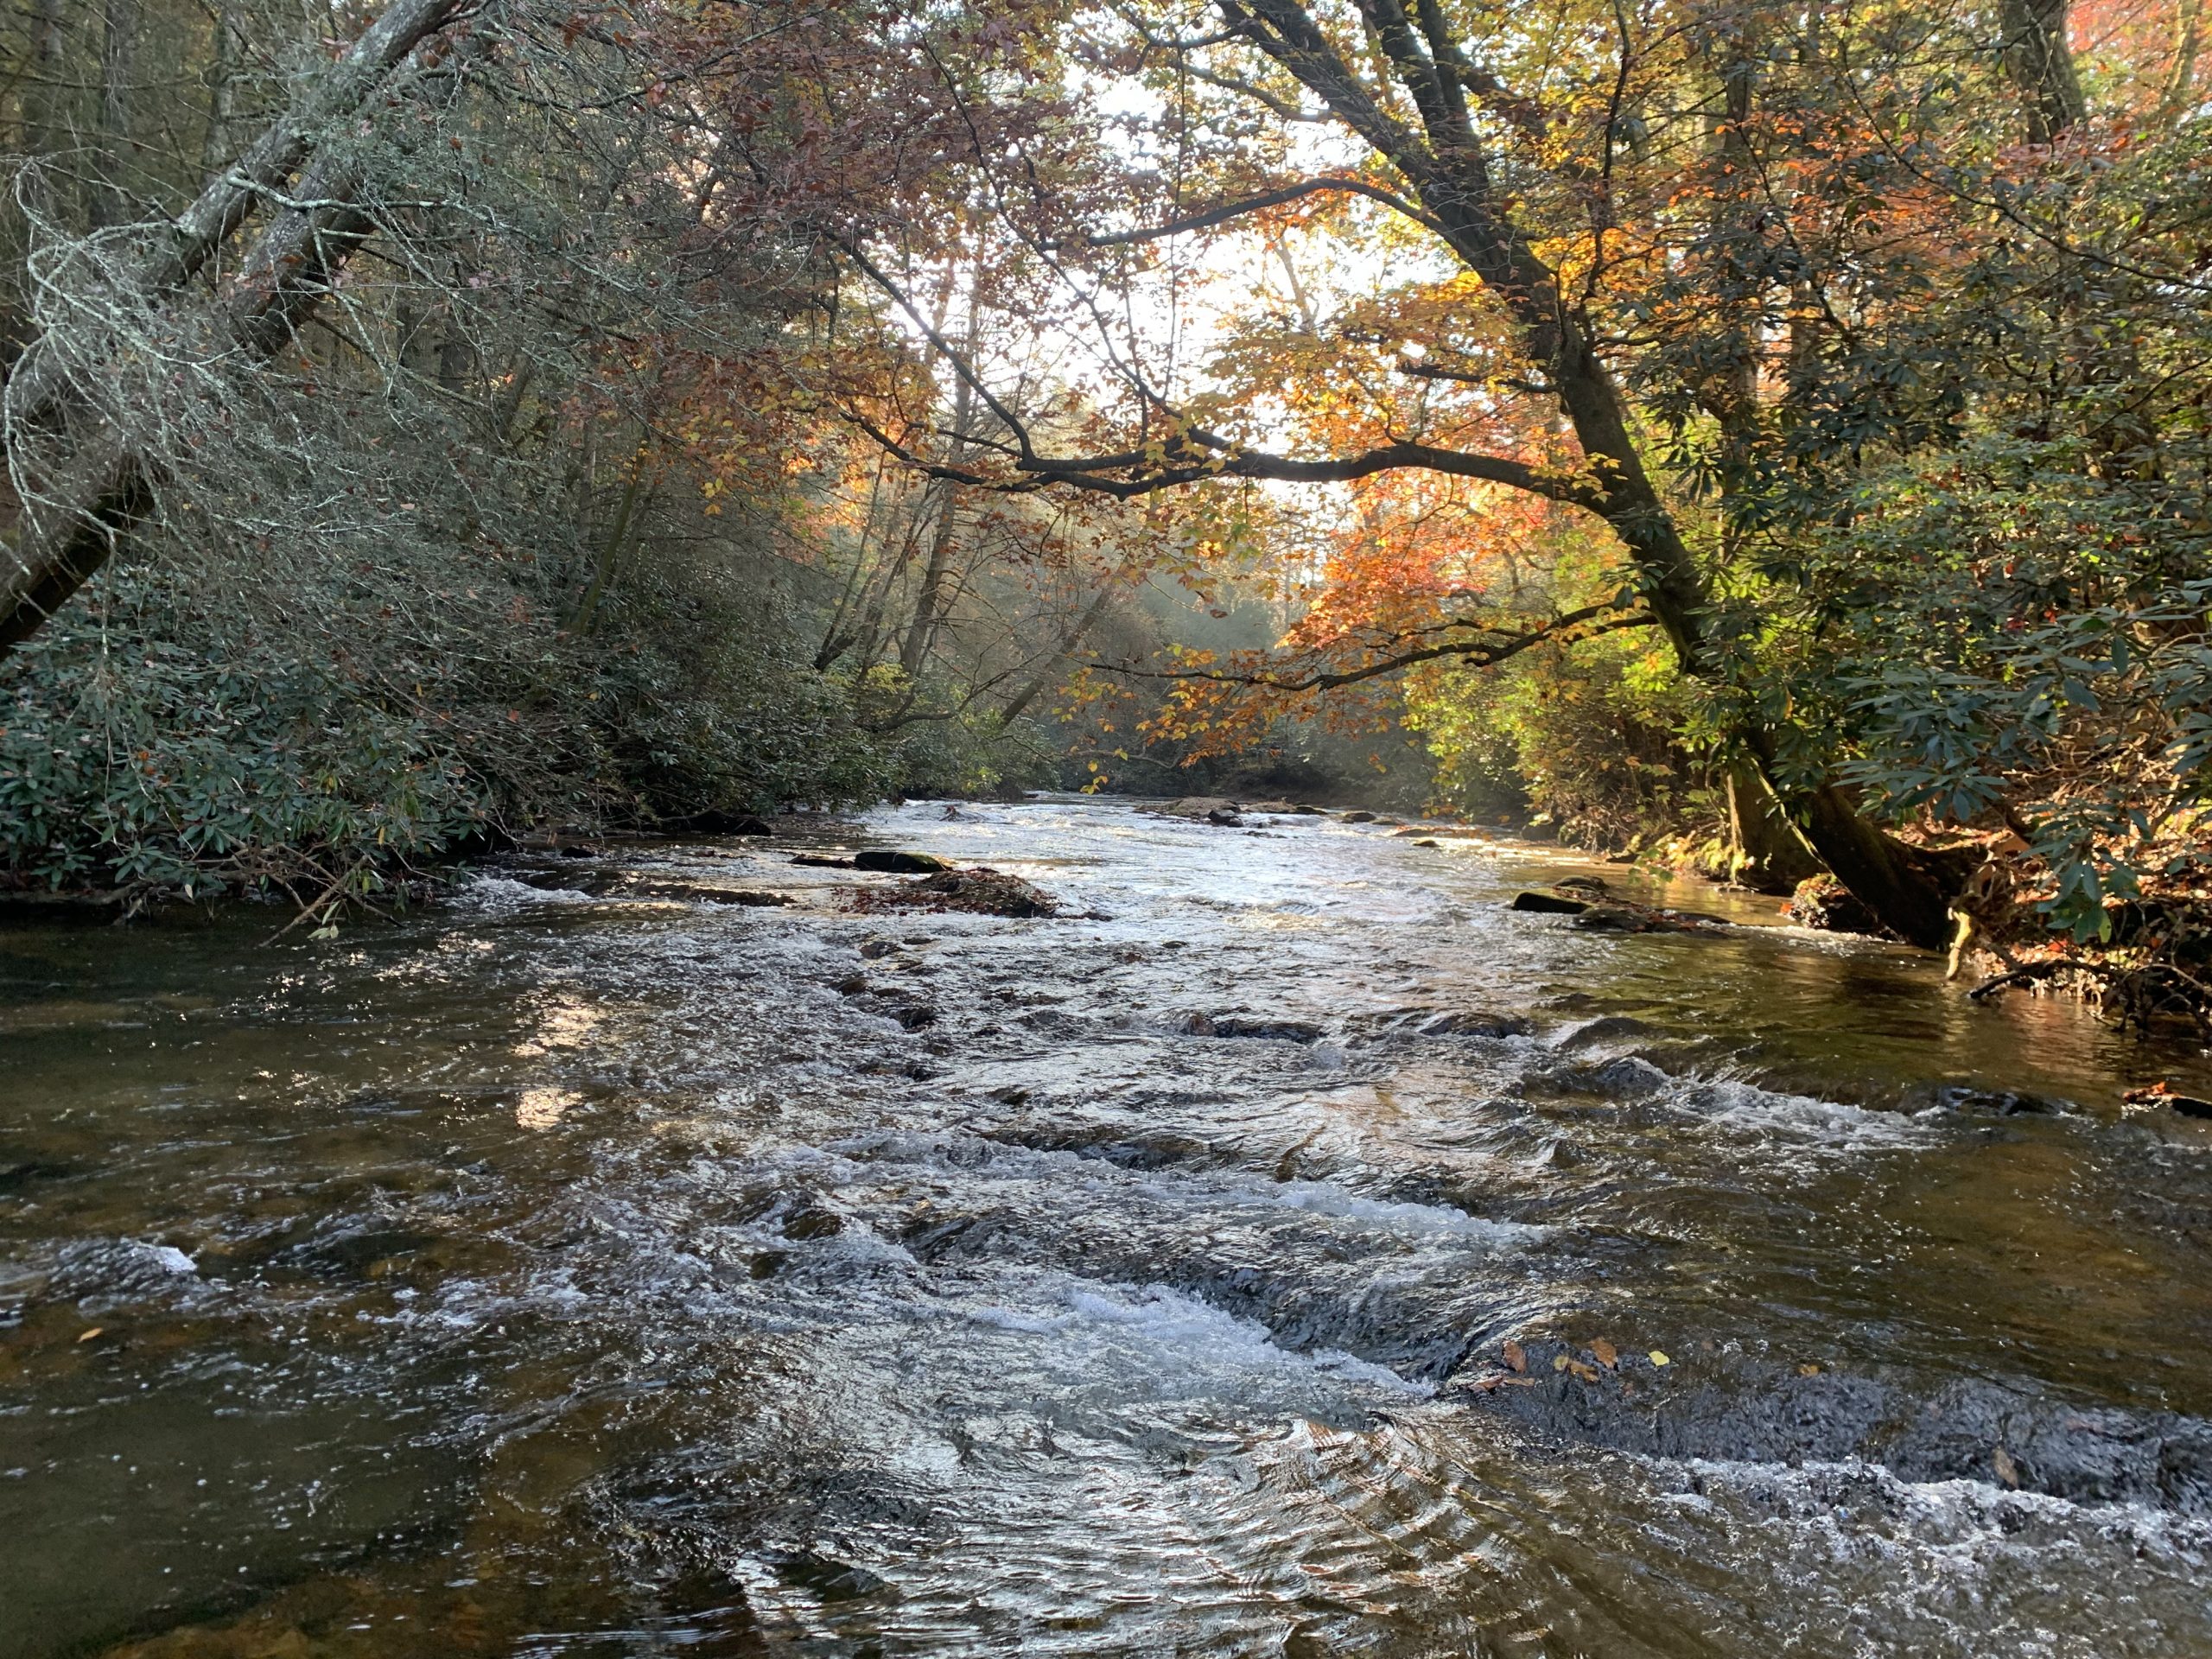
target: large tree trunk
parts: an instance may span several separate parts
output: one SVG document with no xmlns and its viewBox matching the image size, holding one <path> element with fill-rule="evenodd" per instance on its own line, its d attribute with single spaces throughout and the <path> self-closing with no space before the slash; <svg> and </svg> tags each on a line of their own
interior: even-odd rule
<svg viewBox="0 0 2212 1659">
<path fill-rule="evenodd" d="M 2000 13 L 2005 67 L 2023 101 L 2026 141 L 2037 144 L 2047 144 L 2084 118 L 2086 106 L 2068 38 L 2067 0 L 2003 0 Z"/>
<path fill-rule="evenodd" d="M 99 142 L 99 172 L 92 194 L 92 222 L 96 227 L 126 224 L 136 215 L 130 181 L 134 168 L 130 142 L 138 13 L 137 0 L 105 0 L 98 125 Z"/>
<path fill-rule="evenodd" d="M 201 156 L 201 171 L 213 175 L 232 158 L 232 130 L 237 99 L 237 83 L 242 55 L 239 23 L 235 0 L 221 0 L 213 18 L 207 82 L 207 108 Z"/>
<path fill-rule="evenodd" d="M 294 182 L 320 131 L 359 111 L 418 44 L 454 21 L 463 0 L 397 0 L 236 164 L 210 182 L 132 274 L 143 296 L 176 308 L 181 334 L 193 334 L 181 308 L 203 304 L 218 336 L 262 359 L 281 347 L 327 291 L 334 273 L 373 227 L 353 203 L 363 182 L 346 163 L 319 158 Z M 56 459 L 27 458 L 27 466 L 44 475 L 35 500 L 27 500 L 0 579 L 0 654 L 28 638 L 98 569 L 149 506 L 158 463 L 76 395 L 65 352 L 33 345 L 4 388 L 10 447 L 40 442 L 61 448 Z M 264 192 L 285 186 L 300 206 L 278 211 L 239 262 L 225 298 L 193 301 L 181 291 L 245 220 Z"/>
<path fill-rule="evenodd" d="M 1732 850 L 1730 874 L 1732 880 L 1745 886 L 1778 895 L 1793 891 L 1798 884 L 1825 868 L 1758 769 L 1741 764 L 1729 767 L 1726 779 Z"/>
<path fill-rule="evenodd" d="M 918 675 L 932 651 L 946 608 L 945 581 L 955 544 L 962 492 L 950 480 L 940 480 L 936 487 L 938 515 L 911 621 L 900 644 L 900 666 L 910 680 Z M 948 461 L 957 466 L 964 456 L 975 415 L 973 389 L 963 378 L 956 385 Z M 980 296 L 982 266 L 978 262 L 969 295 L 969 320 L 964 353 L 972 359 L 976 343 L 975 320 Z"/>
</svg>

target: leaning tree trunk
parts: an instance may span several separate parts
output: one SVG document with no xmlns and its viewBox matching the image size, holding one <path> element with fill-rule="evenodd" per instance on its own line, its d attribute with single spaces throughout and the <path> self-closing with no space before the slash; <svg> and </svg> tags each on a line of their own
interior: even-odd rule
<svg viewBox="0 0 2212 1659">
<path fill-rule="evenodd" d="M 1742 885 L 1778 895 L 1793 891 L 1800 882 L 1821 872 L 1823 867 L 1763 776 L 1754 766 L 1738 764 L 1728 767 L 1726 782 L 1732 850 L 1730 877 Z"/>
<path fill-rule="evenodd" d="M 467 0 L 397 0 L 233 165 L 210 181 L 196 200 L 158 235 L 127 277 L 137 302 L 162 308 L 181 335 L 201 334 L 264 359 L 289 339 L 372 226 L 353 204 L 363 181 L 351 166 L 329 157 L 312 159 L 317 137 L 359 114 L 421 43 L 455 22 Z M 41 442 L 59 454 L 43 465 L 40 500 L 28 501 L 0 575 L 0 655 L 30 636 L 98 570 L 151 504 L 157 459 L 91 405 L 73 377 L 70 340 L 36 341 L 19 361 L 4 390 L 7 437 L 12 452 Z M 222 299 L 188 294 L 188 287 L 268 194 L 287 195 L 296 204 L 275 214 L 239 263 Z"/>
</svg>

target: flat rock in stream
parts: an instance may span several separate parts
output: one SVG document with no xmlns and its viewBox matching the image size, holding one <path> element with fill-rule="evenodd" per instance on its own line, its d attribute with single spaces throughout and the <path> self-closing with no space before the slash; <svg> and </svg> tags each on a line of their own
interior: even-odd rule
<svg viewBox="0 0 2212 1659">
<path fill-rule="evenodd" d="M 746 907 L 782 907 L 795 902 L 789 895 L 756 889 L 729 888 L 676 884 L 650 884 L 638 890 L 640 897 L 683 902 L 702 903 Z"/>
<path fill-rule="evenodd" d="M 1237 803 L 1226 798 L 1207 797 L 1188 797 L 1143 809 L 1158 815 L 1200 820 L 1207 819 L 1216 813 L 1235 814 L 1239 810 Z"/>
<path fill-rule="evenodd" d="M 1892 1367 L 1835 1368 L 1698 1351 L 1684 1341 L 1667 1340 L 1675 1357 L 1663 1367 L 1618 1332 L 1610 1363 L 1592 1347 L 1526 1338 L 1499 1363 L 1480 1361 L 1446 1385 L 1559 1442 L 1597 1445 L 1646 1457 L 1834 1470 L 1862 1459 L 1911 1483 L 1962 1480 L 2049 1494 L 2076 1503 L 2141 1504 L 2195 1516 L 2212 1516 L 2212 1422 L 2170 1412 L 2095 1406 L 2040 1397 L 1982 1378 L 1935 1382 Z"/>
<path fill-rule="evenodd" d="M 1022 918 L 1050 918 L 1063 914 L 1063 907 L 1047 893 L 1026 881 L 988 867 L 942 869 L 918 880 L 889 887 L 872 887 L 854 892 L 848 899 L 854 908 L 864 911 L 918 910 L 959 912 Z"/>
</svg>

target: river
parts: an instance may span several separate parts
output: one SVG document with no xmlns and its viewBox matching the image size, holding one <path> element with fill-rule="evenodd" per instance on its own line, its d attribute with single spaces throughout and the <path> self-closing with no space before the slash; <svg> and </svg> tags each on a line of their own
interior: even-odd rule
<svg viewBox="0 0 2212 1659">
<path fill-rule="evenodd" d="M 2212 1123 L 2121 1108 L 2122 1088 L 2156 1077 L 2212 1088 L 2198 1058 L 2143 1046 L 2047 998 L 1971 1005 L 1925 957 L 1775 927 L 1774 904 L 1688 889 L 1655 895 L 1751 923 L 1713 936 L 1593 934 L 1502 901 L 1579 867 L 1545 849 L 1303 817 L 1217 829 L 1096 800 L 912 806 L 762 841 L 642 845 L 473 876 L 449 903 L 309 941 L 251 912 L 124 931 L 9 924 L 0 960 L 0 1656 L 409 1655 L 2205 1656 L 2212 1637 Z M 793 850 L 847 838 L 994 865 L 1087 912 L 1051 920 L 854 911 L 852 888 L 895 880 L 792 864 Z M 703 888 L 769 889 L 785 907 L 701 902 Z"/>
</svg>

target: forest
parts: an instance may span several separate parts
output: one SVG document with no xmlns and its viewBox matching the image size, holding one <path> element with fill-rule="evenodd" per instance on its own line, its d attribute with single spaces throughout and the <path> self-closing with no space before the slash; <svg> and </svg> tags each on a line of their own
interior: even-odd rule
<svg viewBox="0 0 2212 1659">
<path fill-rule="evenodd" d="M 0 632 L 0 865 L 18 890 L 89 893 L 123 907 L 235 892 L 366 904 L 473 850 L 776 810 L 1051 785 L 1174 795 L 1248 785 L 1514 822 L 1786 893 L 1808 878 L 1870 928 L 2024 979 L 2069 979 L 2139 1015 L 2202 1009 L 2204 765 L 2212 753 L 2206 451 L 2208 237 L 2200 0 L 1880 6 L 1559 3 L 1514 14 L 1439 0 L 543 6 L 534 0 L 404 0 L 381 11 L 229 0 L 32 0 L 6 24 L 3 344 L 8 575 Z"/>
</svg>

